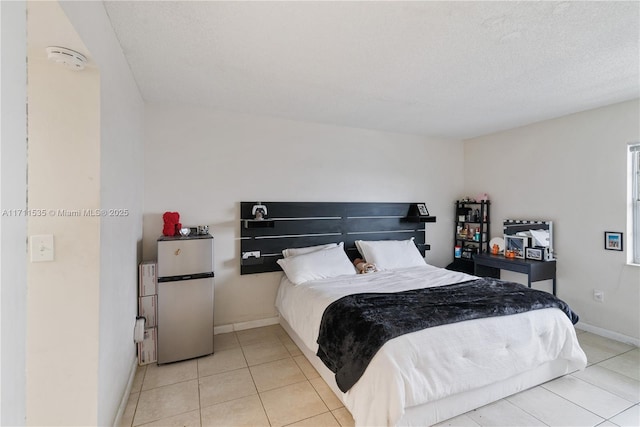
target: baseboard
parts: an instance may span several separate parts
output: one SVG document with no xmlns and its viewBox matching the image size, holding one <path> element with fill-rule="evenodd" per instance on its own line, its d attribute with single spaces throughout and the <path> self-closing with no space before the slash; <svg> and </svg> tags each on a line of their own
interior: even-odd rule
<svg viewBox="0 0 640 427">
<path fill-rule="evenodd" d="M 278 324 L 280 318 L 276 316 L 271 318 L 262 319 L 225 325 L 214 327 L 214 335 L 230 332 L 266 326 Z M 115 426 L 119 425 L 126 408 L 138 365 L 137 357 L 134 355 L 126 388 L 121 400 L 113 425 Z"/>
<path fill-rule="evenodd" d="M 113 426 L 119 426 L 123 415 L 126 409 L 131 391 L 134 379 L 136 374 L 138 363 L 137 357 L 138 356 L 134 355 L 133 362 L 131 366 L 130 371 L 129 377 L 125 391 L 123 395 L 114 421 Z"/>
<path fill-rule="evenodd" d="M 640 339 L 628 336 L 615 332 L 594 326 L 585 323 L 580 321 L 576 324 L 576 328 L 607 338 L 617 341 L 636 346 L 636 347 L 640 347 Z"/>
<path fill-rule="evenodd" d="M 214 335 L 255 328 L 272 325 L 279 324 L 279 317 L 275 317 L 269 318 L 237 323 L 219 326 L 214 327 Z"/>
</svg>

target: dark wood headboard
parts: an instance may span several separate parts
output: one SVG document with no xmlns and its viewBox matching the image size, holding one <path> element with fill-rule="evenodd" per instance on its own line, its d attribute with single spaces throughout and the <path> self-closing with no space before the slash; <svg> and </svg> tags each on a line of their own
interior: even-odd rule
<svg viewBox="0 0 640 427">
<path fill-rule="evenodd" d="M 351 260 L 360 257 L 355 244 L 355 240 L 405 240 L 413 237 L 417 247 L 423 256 L 430 247 L 425 242 L 425 222 L 435 222 L 435 216 L 421 217 L 408 216 L 416 203 L 320 202 L 241 202 L 241 246 L 241 274 L 247 274 L 282 271 L 276 261 L 281 258 L 283 249 L 311 246 L 332 243 L 344 242 L 345 250 Z M 267 215 L 265 220 L 259 221 L 253 220 L 252 207 L 260 203 L 267 207 Z M 260 257 L 248 257 L 248 252 L 259 251 Z"/>
</svg>

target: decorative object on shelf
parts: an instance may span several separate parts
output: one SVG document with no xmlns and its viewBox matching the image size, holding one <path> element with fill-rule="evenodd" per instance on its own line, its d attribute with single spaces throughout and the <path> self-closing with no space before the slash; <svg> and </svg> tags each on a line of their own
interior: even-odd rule
<svg viewBox="0 0 640 427">
<path fill-rule="evenodd" d="M 179 233 L 181 236 L 185 237 L 189 236 L 190 232 L 191 232 L 190 228 L 186 228 L 180 228 Z"/>
<path fill-rule="evenodd" d="M 241 265 L 252 265 L 261 264 L 265 261 L 263 257 L 261 257 L 261 251 L 246 251 L 241 253 Z"/>
<path fill-rule="evenodd" d="M 430 215 L 425 203 L 413 203 L 409 205 L 409 209 L 406 217 L 403 221 L 412 222 L 436 222 L 436 217 Z"/>
<path fill-rule="evenodd" d="M 537 247 L 527 247 L 525 250 L 525 258 L 527 259 L 541 261 L 546 261 L 549 256 L 549 247 L 535 246 Z"/>
<path fill-rule="evenodd" d="M 180 214 L 177 212 L 165 212 L 163 215 L 164 226 L 163 227 L 163 235 L 170 237 L 174 236 L 179 233 L 182 228 L 182 224 L 180 222 Z"/>
<path fill-rule="evenodd" d="M 254 215 L 254 219 L 257 220 L 262 220 L 266 219 L 267 213 L 267 207 L 260 202 L 257 203 L 257 204 L 252 207 L 252 215 Z"/>
<path fill-rule="evenodd" d="M 500 237 L 494 237 L 489 241 L 489 245 L 491 249 L 492 254 L 498 254 L 504 251 L 504 239 Z M 495 250 L 497 247 L 497 251 Z"/>
<path fill-rule="evenodd" d="M 485 202 L 489 200 L 489 197 L 487 193 L 481 193 L 477 195 L 475 200 L 479 202 L 481 201 L 485 201 Z"/>
<path fill-rule="evenodd" d="M 250 219 L 243 219 L 242 221 L 244 224 L 244 228 L 273 228 L 275 224 L 275 220 L 267 219 L 267 206 L 261 202 L 256 202 L 258 203 L 252 205 L 251 210 L 251 215 L 254 217 Z"/>
<path fill-rule="evenodd" d="M 528 238 L 522 236 L 508 235 L 504 235 L 505 245 L 505 256 L 510 257 L 506 255 L 512 252 L 513 257 L 523 259 L 525 258 L 525 250 L 528 245 Z"/>
<path fill-rule="evenodd" d="M 608 250 L 623 251 L 623 232 L 613 232 L 607 231 L 604 233 L 605 239 L 605 249 Z"/>
<path fill-rule="evenodd" d="M 471 208 L 469 207 L 462 206 L 458 206 L 456 210 L 456 214 L 458 218 L 458 222 L 466 222 L 471 221 Z M 460 202 L 463 203 L 465 202 Z"/>
<path fill-rule="evenodd" d="M 475 247 L 464 247 L 462 250 L 461 256 L 463 259 L 472 260 L 474 255 L 478 253 L 478 249 Z"/>
<path fill-rule="evenodd" d="M 205 235 L 209 233 L 209 226 L 207 225 L 199 225 L 201 226 L 197 226 L 197 234 L 200 235 Z"/>
<path fill-rule="evenodd" d="M 429 216 L 429 212 L 425 203 L 415 203 L 410 205 L 409 210 L 407 214 L 407 217 L 428 216 Z"/>
</svg>

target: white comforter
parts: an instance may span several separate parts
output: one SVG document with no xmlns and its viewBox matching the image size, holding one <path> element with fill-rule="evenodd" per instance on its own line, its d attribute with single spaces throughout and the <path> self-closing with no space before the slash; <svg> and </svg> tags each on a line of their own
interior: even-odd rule
<svg viewBox="0 0 640 427">
<path fill-rule="evenodd" d="M 342 398 L 358 425 L 395 425 L 401 418 L 406 408 L 486 385 L 534 368 L 546 362 L 559 358 L 567 360 L 571 370 L 582 369 L 586 364 L 586 356 L 579 346 L 573 326 L 565 314 L 559 309 L 551 308 L 516 315 L 473 320 L 431 328 L 398 337 L 387 342 L 378 352 L 359 381 Z M 284 277 L 277 295 L 276 307 L 309 349 L 316 353 L 318 332 L 324 310 L 332 302 L 346 295 L 365 292 L 392 292 L 450 284 L 473 279 L 477 277 L 430 266 L 425 266 L 371 274 L 348 276 L 309 282 L 295 286 Z"/>
</svg>

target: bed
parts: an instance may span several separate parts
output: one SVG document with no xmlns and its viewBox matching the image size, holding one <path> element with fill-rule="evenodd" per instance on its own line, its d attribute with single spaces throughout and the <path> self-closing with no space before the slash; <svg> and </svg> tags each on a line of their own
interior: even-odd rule
<svg viewBox="0 0 640 427">
<path fill-rule="evenodd" d="M 474 280 L 474 276 L 425 265 L 368 274 L 348 275 L 309 281 L 295 286 L 284 274 L 277 296 L 276 306 L 280 314 L 281 324 L 351 413 L 357 426 L 398 425 L 431 425 L 538 384 L 585 367 L 587 359 L 578 344 L 573 325 L 565 313 L 556 308 L 547 308 L 514 315 L 484 318 L 439 326 L 399 336 L 385 343 L 373 358 L 360 379 L 345 393 L 338 388 L 334 375 L 317 356 L 320 323 L 327 306 L 344 296 L 361 292 L 395 292 L 426 287 L 433 287 Z"/>
<path fill-rule="evenodd" d="M 332 372 L 317 355 L 320 347 L 322 357 L 327 363 L 325 315 L 337 305 L 355 296 L 384 294 L 396 296 L 408 293 L 425 293 L 422 299 L 428 302 L 432 293 L 468 284 L 483 285 L 477 277 L 428 265 L 425 261 L 425 251 L 429 250 L 424 224 L 416 224 L 406 219 L 411 203 L 307 203 L 267 202 L 271 222 L 255 224 L 249 222 L 255 202 L 241 202 L 241 274 L 250 274 L 284 270 L 275 303 L 283 327 L 352 415 L 357 426 L 406 425 L 431 425 L 571 372 L 586 367 L 586 357 L 577 340 L 571 315 L 556 307 L 541 307 L 528 311 L 442 324 L 392 336 L 373 352 L 364 369 L 356 375 L 353 382 L 346 385 L 340 374 L 346 370 L 329 363 L 336 373 Z M 359 256 L 378 267 L 375 273 L 358 274 L 352 262 Z M 247 256 L 255 251 L 261 255 L 254 259 Z"/>
</svg>

